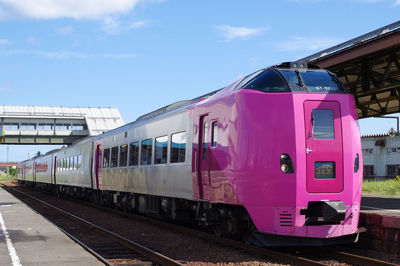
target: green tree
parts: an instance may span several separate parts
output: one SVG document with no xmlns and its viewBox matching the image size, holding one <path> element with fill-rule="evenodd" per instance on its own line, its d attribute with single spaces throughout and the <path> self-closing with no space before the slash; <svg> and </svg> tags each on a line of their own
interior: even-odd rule
<svg viewBox="0 0 400 266">
<path fill-rule="evenodd" d="M 9 168 L 9 175 L 12 176 L 16 176 L 17 172 L 17 169 L 15 168 Z"/>
</svg>

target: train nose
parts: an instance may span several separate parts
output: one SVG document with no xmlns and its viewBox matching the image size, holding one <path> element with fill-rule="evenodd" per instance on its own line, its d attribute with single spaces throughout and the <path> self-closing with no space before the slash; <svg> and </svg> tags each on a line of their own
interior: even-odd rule
<svg viewBox="0 0 400 266">
<path fill-rule="evenodd" d="M 345 203 L 342 201 L 324 201 L 323 205 L 322 206 L 322 214 L 325 221 L 338 223 L 342 220 L 344 220 L 345 216 L 346 209 L 345 208 Z"/>
<path fill-rule="evenodd" d="M 308 203 L 307 209 L 301 210 L 300 214 L 305 216 L 306 225 L 312 225 L 333 224 L 340 224 L 341 221 L 345 219 L 345 215 L 346 211 L 345 204 L 343 201 L 314 201 Z"/>
</svg>

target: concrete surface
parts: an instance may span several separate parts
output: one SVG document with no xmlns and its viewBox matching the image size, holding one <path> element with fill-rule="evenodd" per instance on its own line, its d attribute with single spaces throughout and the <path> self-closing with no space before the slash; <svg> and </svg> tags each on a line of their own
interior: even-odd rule
<svg viewBox="0 0 400 266">
<path fill-rule="evenodd" d="M 57 227 L 32 210 L 13 196 L 0 187 L 0 265 L 14 265 L 12 266 L 24 265 L 105 265 L 94 257 L 60 231 Z"/>
</svg>

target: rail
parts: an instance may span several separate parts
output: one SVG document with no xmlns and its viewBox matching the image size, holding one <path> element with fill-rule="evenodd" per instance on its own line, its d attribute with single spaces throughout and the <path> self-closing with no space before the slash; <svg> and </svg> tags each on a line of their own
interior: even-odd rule
<svg viewBox="0 0 400 266">
<path fill-rule="evenodd" d="M 153 261 L 162 265 L 171 266 L 183 266 L 179 262 L 167 257 L 140 244 L 126 238 L 113 232 L 92 223 L 73 214 L 63 210 L 50 204 L 43 201 L 33 196 L 3 184 L 5 188 L 16 192 L 21 194 L 47 207 L 52 209 L 57 212 L 70 219 L 94 229 L 103 234 L 115 240 L 124 246 L 144 256 Z M 97 254 L 97 256 L 101 256 Z"/>
<path fill-rule="evenodd" d="M 72 199 L 74 201 L 86 205 L 102 209 L 102 210 L 125 217 L 132 218 L 150 224 L 191 235 L 195 237 L 218 243 L 222 245 L 231 247 L 247 251 L 252 254 L 287 262 L 291 264 L 300 265 L 327 265 L 326 263 L 310 258 L 317 254 L 318 255 L 324 256 L 323 261 L 328 257 L 342 262 L 360 265 L 373 266 L 377 265 L 390 266 L 400 266 L 399 264 L 398 264 L 350 253 L 348 252 L 325 247 L 289 247 L 289 251 L 282 252 L 269 248 L 262 248 L 249 245 L 239 241 L 223 237 L 218 237 L 212 234 L 183 226 L 169 223 L 164 221 L 136 214 L 122 212 L 108 207 L 100 206 L 80 200 Z M 294 253 L 297 255 L 290 255 Z"/>
</svg>

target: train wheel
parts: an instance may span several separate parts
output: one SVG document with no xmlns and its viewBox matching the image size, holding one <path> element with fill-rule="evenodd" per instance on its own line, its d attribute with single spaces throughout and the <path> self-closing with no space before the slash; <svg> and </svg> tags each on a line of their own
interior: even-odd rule
<svg viewBox="0 0 400 266">
<path fill-rule="evenodd" d="M 256 229 L 254 225 L 250 220 L 247 219 L 242 222 L 241 233 L 241 237 L 243 242 L 249 245 L 251 244 L 251 238 L 254 233 L 255 231 L 256 233 Z"/>
<path fill-rule="evenodd" d="M 214 224 L 213 226 L 213 230 L 214 234 L 218 237 L 222 236 L 223 232 L 223 228 L 221 224 Z"/>
</svg>

